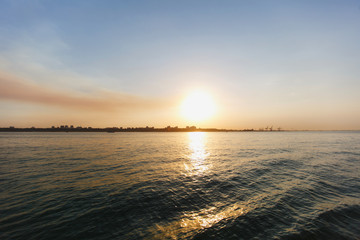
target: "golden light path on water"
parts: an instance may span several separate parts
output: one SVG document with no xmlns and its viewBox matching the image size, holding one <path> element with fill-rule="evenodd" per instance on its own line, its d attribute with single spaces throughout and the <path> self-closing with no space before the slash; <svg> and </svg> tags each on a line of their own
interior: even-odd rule
<svg viewBox="0 0 360 240">
<path fill-rule="evenodd" d="M 162 224 L 157 224 L 148 231 L 152 234 L 151 239 L 176 239 L 189 237 L 197 233 L 203 229 L 210 228 L 216 224 L 223 220 L 232 220 L 248 212 L 252 209 L 256 208 L 256 203 L 259 199 L 253 200 L 251 201 L 247 201 L 240 204 L 236 203 L 230 204 L 225 201 L 223 202 L 216 202 L 207 208 L 202 209 L 198 211 L 192 211 L 184 212 L 183 215 L 174 221 Z M 188 162 L 184 163 L 185 175 L 189 177 L 205 177 L 210 171 L 212 166 L 208 159 L 210 155 L 206 147 L 207 137 L 206 133 L 200 132 L 188 133 L 188 148 L 191 152 L 188 156 Z"/>
<path fill-rule="evenodd" d="M 206 174 L 206 173 L 209 169 L 211 167 L 209 163 L 206 161 L 209 154 L 206 149 L 205 146 L 206 137 L 206 133 L 202 132 L 192 132 L 188 134 L 189 139 L 189 143 L 188 147 L 191 152 L 189 156 L 188 155 L 189 162 L 187 163 L 184 162 L 184 167 L 186 172 L 189 176 Z"/>
</svg>

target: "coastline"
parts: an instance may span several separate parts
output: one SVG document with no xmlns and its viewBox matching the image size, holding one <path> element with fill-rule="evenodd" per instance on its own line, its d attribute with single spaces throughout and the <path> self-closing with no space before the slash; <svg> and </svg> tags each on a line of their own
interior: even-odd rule
<svg viewBox="0 0 360 240">
<path fill-rule="evenodd" d="M 356 132 L 360 130 L 292 130 L 288 130 L 280 129 L 274 130 L 252 129 L 228 129 L 206 128 L 198 128 L 194 126 L 190 127 L 181 128 L 177 127 L 168 127 L 163 128 L 145 127 L 129 127 L 125 128 L 121 127 L 108 127 L 104 128 L 82 127 L 61 127 L 41 128 L 37 128 L 33 127 L 29 128 L 19 128 L 11 127 L 3 128 L 5 127 L 0 128 L 0 132 L 105 132 L 109 133 L 124 132 Z"/>
</svg>

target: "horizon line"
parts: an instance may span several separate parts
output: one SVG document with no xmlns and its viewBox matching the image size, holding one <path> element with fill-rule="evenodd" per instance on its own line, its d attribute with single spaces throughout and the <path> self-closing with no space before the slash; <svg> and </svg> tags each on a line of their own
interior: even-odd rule
<svg viewBox="0 0 360 240">
<path fill-rule="evenodd" d="M 180 127 L 176 126 L 172 127 L 170 125 L 166 127 L 155 127 L 151 126 L 139 127 L 94 127 L 89 126 L 85 127 L 79 126 L 75 127 L 72 125 L 59 125 L 61 126 L 41 127 L 17 127 L 13 126 L 5 127 L 0 127 L 0 132 L 19 131 L 17 132 L 26 131 L 37 131 L 35 130 L 44 131 L 48 131 L 52 132 L 61 131 L 71 132 L 102 131 L 128 132 L 166 132 L 199 132 L 204 131 L 211 132 L 209 131 L 218 132 L 230 132 L 228 131 L 237 132 L 284 132 L 307 131 L 360 131 L 360 129 L 332 129 L 328 130 L 318 129 L 284 129 L 279 127 L 275 129 L 271 128 L 257 128 L 231 129 L 223 128 L 207 127 L 205 128 L 193 126 Z"/>
</svg>

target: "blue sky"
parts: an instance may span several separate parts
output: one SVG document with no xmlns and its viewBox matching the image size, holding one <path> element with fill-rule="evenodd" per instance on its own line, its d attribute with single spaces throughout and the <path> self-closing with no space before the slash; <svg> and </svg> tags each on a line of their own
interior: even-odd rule
<svg viewBox="0 0 360 240">
<path fill-rule="evenodd" d="M 360 129 L 360 21 L 360 1 L 8 1 L 0 0 L 0 70 L 3 88 L 0 98 L 0 125 L 33 126 L 45 126 L 61 124 L 132 126 L 154 125 L 160 127 L 171 124 L 183 126 L 188 123 L 179 116 L 178 106 L 183 98 L 194 89 L 203 89 L 213 95 L 219 109 L 217 116 L 199 124 L 204 127 L 257 128 L 272 125 L 290 129 Z M 21 85 L 22 92 L 4 91 L 14 82 Z M 57 99 L 35 97 L 48 92 Z M 115 105 L 111 111 L 101 111 L 102 103 L 107 110 Z M 37 93 L 32 96 L 23 96 L 30 91 Z M 88 101 L 89 107 L 85 107 L 84 102 Z"/>
</svg>

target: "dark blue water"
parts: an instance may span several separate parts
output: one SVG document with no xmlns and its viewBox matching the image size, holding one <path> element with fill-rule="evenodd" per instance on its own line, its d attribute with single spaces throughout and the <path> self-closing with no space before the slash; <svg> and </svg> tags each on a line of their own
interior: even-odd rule
<svg viewBox="0 0 360 240">
<path fill-rule="evenodd" d="M 270 132 L 266 133 L 50 133 L 0 133 L 0 239 L 244 239 L 360 239 L 360 132 Z"/>
</svg>

